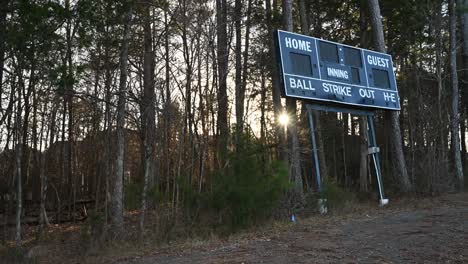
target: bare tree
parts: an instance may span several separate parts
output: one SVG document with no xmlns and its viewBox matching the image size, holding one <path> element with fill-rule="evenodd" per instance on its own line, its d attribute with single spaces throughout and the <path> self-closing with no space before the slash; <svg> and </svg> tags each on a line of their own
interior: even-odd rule
<svg viewBox="0 0 468 264">
<path fill-rule="evenodd" d="M 40 165 L 40 179 L 41 183 L 40 192 L 40 203 L 39 226 L 39 234 L 42 234 L 44 230 L 44 224 L 49 225 L 46 209 L 46 201 L 48 184 L 47 181 L 48 179 L 46 169 L 46 162 L 48 154 L 47 149 L 48 146 L 52 145 L 54 138 L 54 132 L 56 113 L 58 105 L 54 102 L 53 108 L 51 112 L 49 119 L 50 125 L 46 128 L 43 127 L 46 125 L 45 114 L 47 110 L 47 104 L 44 104 L 44 107 L 42 115 L 42 122 L 40 131 L 41 135 L 40 137 L 41 141 L 39 150 L 41 154 L 39 159 Z M 45 138 L 43 137 L 44 133 L 44 129 L 46 130 L 45 134 Z M 44 149 L 41 145 L 45 144 Z M 49 142 L 47 140 L 50 138 Z"/>
<path fill-rule="evenodd" d="M 244 100 L 245 95 L 245 91 L 242 84 L 242 36 L 242 9 L 243 5 L 242 0 L 235 0 L 234 16 L 235 24 L 235 37 L 236 41 L 235 46 L 235 98 L 236 120 L 236 148 L 238 149 L 241 144 L 241 140 L 243 129 Z"/>
<path fill-rule="evenodd" d="M 171 83 L 170 74 L 171 70 L 170 63 L 170 47 L 169 45 L 170 31 L 168 15 L 169 11 L 169 5 L 166 5 L 164 12 L 164 28 L 165 32 L 164 37 L 164 46 L 165 50 L 164 54 L 165 66 L 165 86 L 164 125 L 164 132 L 165 138 L 163 143 L 164 147 L 164 151 L 165 169 L 169 171 L 170 165 L 170 150 L 171 136 L 170 131 L 171 115 L 170 111 L 171 101 L 171 96 L 170 81 Z M 166 172 L 166 193 L 169 194 L 170 186 L 170 174 Z"/>
<path fill-rule="evenodd" d="M 5 40 L 6 24 L 6 17 L 10 0 L 6 0 L 0 7 L 0 106 L 2 106 L 3 83 L 3 77 L 5 53 L 5 43 L 4 38 Z M 1 124 L 3 122 L 0 122 L 0 126 Z"/>
<path fill-rule="evenodd" d="M 459 186 L 459 190 L 463 190 L 464 186 L 464 179 L 463 172 L 460 149 L 459 126 L 459 89 L 458 84 L 457 63 L 456 58 L 457 54 L 456 39 L 456 26 L 457 16 L 455 10 L 455 0 L 449 0 L 449 18 L 450 50 L 450 70 L 452 93 L 452 108 L 451 131 L 451 136 L 452 150 L 454 154 L 455 171 Z"/>
<path fill-rule="evenodd" d="M 242 78 L 242 86 L 241 91 L 242 91 L 241 95 L 244 100 L 245 98 L 245 94 L 247 86 L 248 74 L 249 64 L 248 66 L 249 52 L 250 40 L 251 26 L 251 22 L 252 4 L 253 0 L 248 0 L 247 7 L 246 15 L 245 36 L 244 48 L 243 57 Z M 242 130 L 244 126 L 244 117 L 242 112 L 242 119 L 240 120 L 242 124 Z"/>
<path fill-rule="evenodd" d="M 16 169 L 17 191 L 16 195 L 17 200 L 16 215 L 16 227 L 15 238 L 17 247 L 21 247 L 21 218 L 23 206 L 22 180 L 22 155 L 23 151 L 22 132 L 22 102 L 21 98 L 22 94 L 22 89 L 24 89 L 24 83 L 22 75 L 22 70 L 21 67 L 18 71 L 17 101 L 16 114 L 15 127 L 16 125 L 16 141 L 15 164 Z"/>
<path fill-rule="evenodd" d="M 111 182 L 112 198 L 110 204 L 110 218 L 114 234 L 117 237 L 123 235 L 124 228 L 123 211 L 123 186 L 124 164 L 124 150 L 125 140 L 124 135 L 126 102 L 127 96 L 127 81 L 128 71 L 127 67 L 128 63 L 128 51 L 132 13 L 132 4 L 130 1 L 126 1 L 126 5 L 127 9 L 124 18 L 124 27 L 119 60 L 120 68 L 120 78 L 117 111 L 117 125 L 116 129 L 117 139 L 117 153 L 114 178 Z"/>
<path fill-rule="evenodd" d="M 443 66 L 442 53 L 444 48 L 443 44 L 442 13 L 442 8 L 443 2 L 441 2 L 437 7 L 435 15 L 435 24 L 434 28 L 435 32 L 435 48 L 436 62 L 435 60 L 436 68 L 437 90 L 437 109 L 439 129 L 439 134 L 440 136 L 439 141 L 440 155 L 441 159 L 445 159 L 446 155 L 446 140 L 444 135 L 445 121 L 442 104 L 442 97 L 444 92 L 442 70 L 443 72 Z"/>
<path fill-rule="evenodd" d="M 144 89 L 142 101 L 142 122 L 143 144 L 143 171 L 144 169 L 143 176 L 144 180 L 143 183 L 142 202 L 141 209 L 140 226 L 142 233 L 144 230 L 145 217 L 147 206 L 147 198 L 149 179 L 154 173 L 153 167 L 154 159 L 154 144 L 155 122 L 155 108 L 154 110 L 155 98 L 154 71 L 154 56 L 152 38 L 151 21 L 150 8 L 151 2 L 147 1 L 143 9 L 143 16 L 144 23 L 143 27 L 144 35 L 144 60 L 143 64 L 144 72 Z"/>
<path fill-rule="evenodd" d="M 461 118 L 460 122 L 462 159 L 462 165 L 466 171 L 466 158 L 467 154 L 466 133 L 467 129 L 466 124 L 468 117 L 468 12 L 466 9 L 468 6 L 468 0 L 460 0 L 463 6 L 459 8 L 465 11 L 462 14 L 462 25 L 463 47 L 463 54 L 462 59 L 464 71 L 463 70 L 464 81 L 462 82 L 461 93 Z"/>
</svg>

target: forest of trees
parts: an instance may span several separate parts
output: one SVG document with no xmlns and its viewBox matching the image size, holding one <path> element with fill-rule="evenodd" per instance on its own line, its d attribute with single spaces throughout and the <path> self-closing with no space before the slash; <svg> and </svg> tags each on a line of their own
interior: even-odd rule
<svg viewBox="0 0 468 264">
<path fill-rule="evenodd" d="M 391 54 L 393 58 L 400 97 L 401 111 L 375 111 L 376 138 L 381 151 L 383 179 L 387 194 L 414 192 L 432 194 L 463 190 L 467 164 L 468 86 L 468 0 L 349 0 L 140 0 L 2 0 L 0 11 L 0 236 L 3 241 L 16 240 L 20 245 L 24 224 L 37 226 L 39 235 L 49 225 L 93 219 L 105 228 L 107 237 L 117 238 L 125 235 L 126 215 L 136 211 L 141 232 L 153 226 L 165 231 L 180 223 L 190 227 L 197 222 L 209 221 L 214 226 L 224 224 L 240 226 L 254 222 L 279 210 L 299 210 L 307 206 L 308 196 L 317 192 L 305 102 L 282 98 L 273 33 L 277 28 Z M 325 184 L 355 193 L 376 193 L 375 177 L 367 153 L 366 118 L 347 114 L 314 111 L 321 171 Z M 287 113 L 290 121 L 286 129 L 277 121 L 281 113 Z M 216 215 L 210 220 L 204 220 L 203 214 Z"/>
</svg>

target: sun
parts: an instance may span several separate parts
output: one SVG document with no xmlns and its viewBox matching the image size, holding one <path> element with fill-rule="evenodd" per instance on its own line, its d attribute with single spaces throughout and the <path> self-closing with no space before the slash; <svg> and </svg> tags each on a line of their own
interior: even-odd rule
<svg viewBox="0 0 468 264">
<path fill-rule="evenodd" d="M 283 113 L 279 116 L 279 123 L 284 126 L 287 126 L 289 122 L 289 115 L 285 112 Z"/>
</svg>

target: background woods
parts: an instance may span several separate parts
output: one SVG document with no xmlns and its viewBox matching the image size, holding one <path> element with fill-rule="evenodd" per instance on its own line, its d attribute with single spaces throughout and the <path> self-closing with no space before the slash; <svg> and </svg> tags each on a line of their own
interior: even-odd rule
<svg viewBox="0 0 468 264">
<path fill-rule="evenodd" d="M 400 113 L 376 112 L 377 141 L 381 151 L 385 187 L 389 193 L 409 192 L 436 193 L 463 189 L 467 165 L 468 77 L 468 0 L 449 1 L 357 0 L 348 1 L 298 0 L 141 0 L 4 0 L 0 6 L 0 221 L 2 240 L 21 240 L 22 224 L 38 224 L 39 235 L 48 224 L 91 220 L 109 229 L 112 238 L 124 235 L 125 217 L 138 213 L 141 232 L 153 227 L 164 234 L 179 224 L 189 227 L 201 222 L 215 228 L 236 228 L 256 223 L 278 211 L 300 210 L 310 194 L 316 191 L 307 118 L 304 103 L 281 99 L 273 33 L 275 29 L 284 29 L 351 45 L 390 53 L 393 57 L 402 108 Z M 337 113 L 313 113 L 318 121 L 316 134 L 318 141 L 322 174 L 327 185 L 357 193 L 375 192 L 376 184 L 367 157 L 366 121 L 356 116 Z M 291 121 L 286 128 L 278 122 L 278 116 L 287 111 Z"/>
</svg>

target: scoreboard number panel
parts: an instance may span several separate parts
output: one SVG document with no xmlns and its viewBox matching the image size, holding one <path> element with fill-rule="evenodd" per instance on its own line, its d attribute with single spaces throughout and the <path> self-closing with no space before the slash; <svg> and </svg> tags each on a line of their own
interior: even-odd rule
<svg viewBox="0 0 468 264">
<path fill-rule="evenodd" d="M 393 110 L 400 110 L 400 104 L 391 55 L 363 49 L 285 31 L 279 30 L 275 33 L 279 62 L 283 96 L 314 101 L 322 104 L 333 103 L 357 107 Z"/>
</svg>

